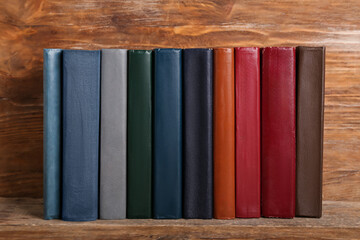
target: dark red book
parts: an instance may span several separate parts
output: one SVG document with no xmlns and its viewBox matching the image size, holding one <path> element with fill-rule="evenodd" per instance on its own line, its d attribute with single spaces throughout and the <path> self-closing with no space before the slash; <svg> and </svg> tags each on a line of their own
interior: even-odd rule
<svg viewBox="0 0 360 240">
<path fill-rule="evenodd" d="M 292 218 L 295 216 L 295 177 L 296 155 L 296 51 L 294 47 L 270 47 L 262 49 L 262 69 L 261 122 L 261 172 L 262 216 L 267 217 Z"/>
<path fill-rule="evenodd" d="M 236 217 L 247 218 L 251 218 L 260 217 L 260 49 L 255 47 L 247 48 L 235 48 L 235 75 L 236 81 L 235 85 L 236 93 Z"/>
</svg>

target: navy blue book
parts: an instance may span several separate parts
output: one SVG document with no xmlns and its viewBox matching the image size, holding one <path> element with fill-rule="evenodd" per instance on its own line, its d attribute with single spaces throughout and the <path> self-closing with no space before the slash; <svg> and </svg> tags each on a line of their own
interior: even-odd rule
<svg viewBox="0 0 360 240">
<path fill-rule="evenodd" d="M 61 107 L 62 63 L 62 49 L 44 49 L 44 63 L 43 67 L 44 85 L 44 147 L 44 193 L 43 197 L 44 199 L 44 219 L 55 219 L 60 218 L 61 214 L 61 144 Z"/>
<path fill-rule="evenodd" d="M 63 55 L 63 159 L 62 212 L 62 219 L 70 221 L 89 221 L 98 219 L 98 190 L 99 160 L 99 129 L 100 107 L 100 51 L 70 50 L 64 50 Z"/>
<path fill-rule="evenodd" d="M 154 115 L 154 147 L 153 176 L 154 183 L 153 188 L 153 218 L 166 219 L 182 218 L 182 49 L 155 49 L 155 60 Z"/>
<path fill-rule="evenodd" d="M 184 218 L 188 218 L 209 219 L 213 217 L 213 120 L 213 49 L 185 49 L 183 52 L 183 72 L 184 76 L 183 81 L 184 126 L 184 197 L 183 214 Z"/>
</svg>

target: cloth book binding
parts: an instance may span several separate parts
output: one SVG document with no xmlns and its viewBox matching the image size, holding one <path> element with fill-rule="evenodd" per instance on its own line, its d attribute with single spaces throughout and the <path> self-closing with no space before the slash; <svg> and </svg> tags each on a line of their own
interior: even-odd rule
<svg viewBox="0 0 360 240">
<path fill-rule="evenodd" d="M 44 154 L 43 158 L 44 162 L 44 219 L 57 219 L 61 217 L 61 137 L 62 133 L 61 114 L 61 106 L 62 74 L 62 49 L 44 49 L 44 65 L 43 69 L 44 83 L 44 145 Z"/>
<path fill-rule="evenodd" d="M 214 124 L 213 128 L 214 154 L 214 218 L 223 219 L 230 219 L 235 217 L 235 92 L 234 69 L 234 48 L 216 48 L 214 51 L 214 94 L 213 98 L 214 104 Z"/>
<path fill-rule="evenodd" d="M 183 83 L 184 125 L 184 179 L 183 218 L 190 218 L 209 219 L 213 217 L 213 121 L 213 49 L 185 49 L 183 52 Z"/>
<path fill-rule="evenodd" d="M 64 50 L 63 55 L 63 172 L 62 219 L 72 221 L 85 221 L 96 220 L 98 216 L 99 147 L 100 95 L 100 51 L 70 50 Z"/>
<path fill-rule="evenodd" d="M 324 105 L 325 47 L 298 47 L 297 52 L 297 145 L 297 151 L 296 160 L 297 164 L 296 181 L 296 216 L 321 217 L 322 213 L 322 173 L 323 151 Z"/>
<path fill-rule="evenodd" d="M 269 217 L 291 218 L 295 216 L 295 188 L 296 146 L 296 60 L 296 55 L 295 48 L 291 47 L 267 47 L 262 50 L 262 82 L 261 109 L 262 113 L 261 118 L 261 160 L 262 164 L 261 169 L 262 216 Z"/>
<path fill-rule="evenodd" d="M 154 218 L 182 218 L 182 49 L 156 49 L 155 52 L 154 107 L 154 152 L 153 171 L 154 175 L 153 192 L 154 193 L 153 214 Z"/>
<path fill-rule="evenodd" d="M 153 55 L 151 50 L 128 50 L 128 116 L 127 121 L 128 125 L 127 134 L 127 147 L 128 151 L 127 160 L 127 218 L 151 218 L 152 216 L 152 137 L 152 120 L 153 114 L 152 103 L 153 79 L 152 75 L 153 61 Z"/>
<path fill-rule="evenodd" d="M 127 49 L 102 49 L 101 72 L 101 124 L 100 167 L 100 200 L 99 211 L 101 219 L 121 219 L 126 218 L 126 156 L 127 128 Z"/>
<path fill-rule="evenodd" d="M 260 49 L 256 47 L 243 47 L 235 49 L 236 102 L 236 217 L 247 218 L 256 218 L 260 217 L 260 137 Z"/>
</svg>

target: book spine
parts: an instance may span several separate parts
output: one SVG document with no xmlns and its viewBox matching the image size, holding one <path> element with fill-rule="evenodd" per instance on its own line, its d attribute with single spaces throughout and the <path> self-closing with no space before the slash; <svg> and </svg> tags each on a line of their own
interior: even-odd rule
<svg viewBox="0 0 360 240">
<path fill-rule="evenodd" d="M 152 50 L 128 50 L 128 65 L 128 121 L 127 138 L 128 142 L 127 169 L 127 218 L 152 218 Z"/>
<path fill-rule="evenodd" d="M 61 101 L 62 97 L 61 95 L 62 73 L 62 49 L 44 49 L 44 61 L 43 65 L 44 87 L 44 153 L 43 157 L 44 165 L 44 192 L 43 196 L 44 200 L 44 219 L 57 219 L 61 217 L 61 138 Z"/>
<path fill-rule="evenodd" d="M 100 219 L 121 219 L 126 218 L 126 156 L 127 124 L 127 50 L 123 49 L 102 49 L 101 76 L 101 132 L 100 165 Z"/>
<path fill-rule="evenodd" d="M 185 49 L 183 52 L 183 72 L 184 76 L 183 80 L 184 94 L 184 170 L 184 192 L 183 205 L 184 209 L 183 213 L 185 218 L 191 218 L 208 219 L 213 217 L 213 116 L 213 49 Z"/>
<path fill-rule="evenodd" d="M 155 49 L 155 69 L 154 92 L 154 172 L 154 197 L 153 210 L 154 218 L 182 218 L 182 49 Z"/>
<path fill-rule="evenodd" d="M 214 83 L 214 117 L 213 135 L 214 147 L 213 153 L 214 169 L 214 218 L 221 219 L 230 219 L 235 217 L 235 92 L 234 69 L 234 48 L 218 48 L 214 50 Z"/>
<path fill-rule="evenodd" d="M 325 47 L 299 47 L 297 50 L 297 139 L 297 147 L 296 198 L 296 216 L 317 217 L 321 217 L 322 213 L 322 172 L 323 152 L 324 96 L 325 54 Z"/>
<path fill-rule="evenodd" d="M 62 220 L 75 221 L 85 221 L 96 220 L 98 216 L 98 188 L 99 156 L 99 130 L 100 108 L 100 51 L 68 50 L 64 50 L 63 55 L 63 193 L 62 198 L 63 202 L 62 215 Z"/>
<path fill-rule="evenodd" d="M 245 218 L 256 218 L 260 217 L 260 131 L 260 49 L 255 47 L 245 47 L 241 48 L 235 48 L 236 104 L 236 217 Z"/>
<path fill-rule="evenodd" d="M 295 48 L 291 47 L 271 47 L 262 49 L 262 97 L 261 102 L 262 106 L 261 135 L 261 163 L 262 161 L 261 172 L 262 216 L 269 217 L 292 218 L 295 214 L 295 188 L 296 144 L 296 89 L 296 57 Z"/>
</svg>

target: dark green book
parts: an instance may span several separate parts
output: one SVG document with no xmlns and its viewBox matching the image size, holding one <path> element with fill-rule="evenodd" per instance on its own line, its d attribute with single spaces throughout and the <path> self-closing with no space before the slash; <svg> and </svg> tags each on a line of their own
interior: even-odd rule
<svg viewBox="0 0 360 240">
<path fill-rule="evenodd" d="M 151 218 L 152 216 L 152 152 L 152 63 L 152 50 L 128 50 L 128 110 L 127 148 L 128 152 L 127 157 L 127 218 Z"/>
</svg>

